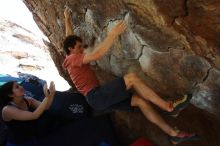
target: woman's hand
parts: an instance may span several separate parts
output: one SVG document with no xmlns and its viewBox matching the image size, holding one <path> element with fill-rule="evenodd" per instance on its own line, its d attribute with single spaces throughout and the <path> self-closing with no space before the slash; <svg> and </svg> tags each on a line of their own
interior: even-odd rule
<svg viewBox="0 0 220 146">
<path fill-rule="evenodd" d="M 55 94 L 55 86 L 54 82 L 50 82 L 50 85 L 49 90 L 46 83 L 43 88 L 45 96 L 44 100 L 41 102 L 38 101 L 33 99 L 31 100 L 34 102 L 36 109 L 32 112 L 23 110 L 13 106 L 5 106 L 3 109 L 2 113 L 3 115 L 7 115 L 7 118 L 4 119 L 7 121 L 9 121 L 13 119 L 16 120 L 31 120 L 38 119 L 43 112 L 50 107 L 51 104 L 53 100 L 53 98 Z"/>
<path fill-rule="evenodd" d="M 55 94 L 55 85 L 53 81 L 49 83 L 51 84 L 50 85 L 49 90 L 47 84 L 44 85 L 43 90 L 44 90 L 45 98 L 53 98 L 53 97 Z"/>
</svg>

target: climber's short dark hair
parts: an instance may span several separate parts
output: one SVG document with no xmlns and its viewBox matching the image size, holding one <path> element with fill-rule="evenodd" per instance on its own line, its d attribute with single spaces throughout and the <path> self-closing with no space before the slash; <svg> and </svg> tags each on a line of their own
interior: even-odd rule
<svg viewBox="0 0 220 146">
<path fill-rule="evenodd" d="M 68 55 L 70 54 L 70 52 L 69 47 L 73 47 L 74 49 L 74 45 L 75 46 L 77 41 L 82 42 L 82 40 L 79 36 L 73 35 L 69 35 L 71 36 L 67 36 L 65 39 L 63 43 L 64 52 Z"/>
</svg>

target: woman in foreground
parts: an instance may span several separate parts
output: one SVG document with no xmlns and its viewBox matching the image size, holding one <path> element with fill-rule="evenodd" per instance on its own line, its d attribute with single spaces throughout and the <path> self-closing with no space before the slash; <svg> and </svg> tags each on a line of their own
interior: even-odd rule
<svg viewBox="0 0 220 146">
<path fill-rule="evenodd" d="M 0 102 L 2 109 L 2 118 L 4 122 L 5 122 L 7 126 L 9 131 L 8 134 L 8 139 L 7 146 L 33 146 L 37 145 L 34 136 L 36 128 L 36 124 L 37 120 L 45 110 L 49 108 L 53 100 L 53 99 L 55 92 L 55 86 L 53 82 L 50 83 L 50 86 L 48 90 L 47 85 L 44 86 L 44 91 L 45 97 L 43 101 L 41 102 L 34 99 L 30 97 L 28 98 L 24 98 L 24 95 L 25 91 L 23 87 L 16 82 L 12 81 L 6 83 L 0 87 Z"/>
</svg>

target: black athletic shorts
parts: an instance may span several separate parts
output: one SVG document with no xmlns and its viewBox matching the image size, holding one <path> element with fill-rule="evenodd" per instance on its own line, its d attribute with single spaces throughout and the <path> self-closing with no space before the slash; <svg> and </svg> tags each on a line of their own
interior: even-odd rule
<svg viewBox="0 0 220 146">
<path fill-rule="evenodd" d="M 131 101 L 132 93 L 127 90 L 126 87 L 125 82 L 123 78 L 117 78 L 113 80 L 104 85 L 100 86 L 97 87 L 93 89 L 87 94 L 86 99 L 90 106 L 96 110 L 118 110 L 129 111 L 133 111 L 133 107 L 131 105 Z"/>
</svg>

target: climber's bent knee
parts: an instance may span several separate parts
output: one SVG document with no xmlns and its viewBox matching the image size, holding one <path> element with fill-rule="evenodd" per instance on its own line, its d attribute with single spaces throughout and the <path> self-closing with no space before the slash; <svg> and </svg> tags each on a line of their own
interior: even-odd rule
<svg viewBox="0 0 220 146">
<path fill-rule="evenodd" d="M 126 85 L 127 89 L 131 89 L 133 85 L 139 81 L 139 80 L 138 76 L 134 73 L 129 73 L 127 74 L 123 77 Z"/>
</svg>

